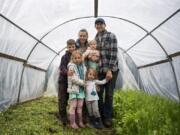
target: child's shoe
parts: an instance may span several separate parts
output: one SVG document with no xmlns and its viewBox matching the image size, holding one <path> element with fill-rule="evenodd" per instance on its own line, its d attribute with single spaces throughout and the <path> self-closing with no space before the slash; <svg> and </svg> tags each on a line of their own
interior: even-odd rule
<svg viewBox="0 0 180 135">
<path fill-rule="evenodd" d="M 81 128 L 85 128 L 85 126 L 82 121 L 81 123 L 80 121 L 79 126 Z"/>
<path fill-rule="evenodd" d="M 69 125 L 72 127 L 70 128 L 77 129 L 79 128 L 77 124 L 76 123 Z"/>
<path fill-rule="evenodd" d="M 82 113 L 77 113 L 78 115 L 79 123 L 79 127 L 84 128 L 86 126 L 83 124 Z"/>
<path fill-rule="evenodd" d="M 70 114 L 70 124 L 71 128 L 76 129 L 78 129 L 79 128 L 75 121 L 75 114 Z"/>
<path fill-rule="evenodd" d="M 95 122 L 94 127 L 98 129 L 103 129 L 104 127 L 104 126 L 100 117 L 96 117 L 98 118 L 95 118 Z"/>
<path fill-rule="evenodd" d="M 95 128 L 95 117 L 93 116 L 89 116 L 89 118 L 88 127 L 93 128 Z"/>
</svg>

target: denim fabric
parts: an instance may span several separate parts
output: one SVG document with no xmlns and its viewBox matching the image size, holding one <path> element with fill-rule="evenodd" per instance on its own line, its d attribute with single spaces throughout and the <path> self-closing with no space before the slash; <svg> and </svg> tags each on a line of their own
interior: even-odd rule
<svg viewBox="0 0 180 135">
<path fill-rule="evenodd" d="M 118 71 L 115 71 L 111 74 L 113 74 L 113 78 L 104 85 L 101 85 L 100 87 L 100 91 L 98 92 L 99 98 L 99 107 L 100 113 L 102 117 L 102 118 L 107 119 L 112 119 L 113 117 L 113 97 L 115 86 L 116 81 L 119 69 Z M 105 78 L 106 74 L 104 73 L 99 73 L 99 79 L 101 80 Z M 105 91 L 105 97 L 103 96 L 104 94 Z"/>
</svg>

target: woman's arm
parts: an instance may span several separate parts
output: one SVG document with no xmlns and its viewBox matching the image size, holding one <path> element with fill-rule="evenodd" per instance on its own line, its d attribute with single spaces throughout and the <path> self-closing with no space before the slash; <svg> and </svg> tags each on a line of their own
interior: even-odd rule
<svg viewBox="0 0 180 135">
<path fill-rule="evenodd" d="M 83 57 L 84 59 L 89 55 L 90 51 L 90 50 L 87 49 L 83 54 Z"/>
</svg>

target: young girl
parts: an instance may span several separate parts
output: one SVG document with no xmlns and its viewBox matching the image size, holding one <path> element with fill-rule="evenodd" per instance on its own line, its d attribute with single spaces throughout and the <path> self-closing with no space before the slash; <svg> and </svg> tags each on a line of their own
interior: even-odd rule
<svg viewBox="0 0 180 135">
<path fill-rule="evenodd" d="M 103 81 L 97 80 L 96 81 L 97 77 L 97 73 L 95 69 L 89 68 L 86 74 L 86 98 L 85 96 L 86 103 L 86 107 L 87 105 L 90 121 L 90 126 L 101 129 L 102 128 L 104 127 L 102 123 L 99 111 L 98 104 L 99 97 L 98 97 L 96 89 L 96 85 L 102 85 L 106 83 L 107 82 L 106 79 L 102 80 Z"/>
<path fill-rule="evenodd" d="M 76 129 L 80 127 L 85 127 L 82 120 L 82 109 L 83 103 L 85 96 L 84 90 L 85 82 L 86 67 L 84 66 L 83 61 L 82 54 L 78 51 L 74 51 L 71 56 L 71 61 L 68 65 L 68 71 L 72 73 L 73 71 L 73 75 L 72 76 L 68 76 L 68 90 L 67 90 L 69 94 L 70 106 L 69 110 L 70 118 L 70 125 L 72 128 Z M 79 120 L 79 124 L 77 126 L 76 121 L 76 114 Z M 76 112 L 77 110 L 77 114 Z"/>
<path fill-rule="evenodd" d="M 100 61 L 99 57 L 100 59 L 100 54 L 98 50 L 96 48 L 97 44 L 96 46 L 96 41 L 95 40 L 91 40 L 90 42 L 89 40 L 89 47 L 87 49 L 83 54 L 83 58 L 86 59 L 87 58 L 88 59 L 87 66 L 88 68 L 92 68 L 96 70 L 97 72 L 100 65 Z"/>
</svg>

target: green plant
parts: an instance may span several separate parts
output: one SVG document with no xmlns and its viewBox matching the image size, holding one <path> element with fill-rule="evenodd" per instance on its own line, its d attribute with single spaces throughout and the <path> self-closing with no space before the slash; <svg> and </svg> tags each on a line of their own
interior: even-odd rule
<svg viewBox="0 0 180 135">
<path fill-rule="evenodd" d="M 117 134 L 130 135 L 179 135 L 180 133 L 180 106 L 179 104 L 167 99 L 163 98 L 159 96 L 151 96 L 139 91 L 134 91 L 128 90 L 130 91 L 119 91 L 115 93 L 114 100 L 114 127 L 116 131 Z"/>
<path fill-rule="evenodd" d="M 90 128 L 86 128 L 82 129 L 74 130 L 68 127 L 63 127 L 61 123 L 58 119 L 57 116 L 58 108 L 57 101 L 57 97 L 54 97 L 50 98 L 42 98 L 29 102 L 24 103 L 14 106 L 10 107 L 9 109 L 4 112 L 0 113 L 0 135 L 65 135 L 97 135 L 95 134 L 101 135 L 105 135 L 103 134 L 109 135 L 113 134 L 113 132 L 110 128 L 110 130 L 98 130 Z"/>
</svg>

